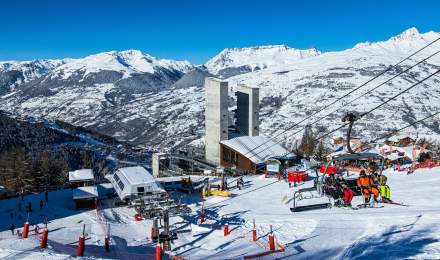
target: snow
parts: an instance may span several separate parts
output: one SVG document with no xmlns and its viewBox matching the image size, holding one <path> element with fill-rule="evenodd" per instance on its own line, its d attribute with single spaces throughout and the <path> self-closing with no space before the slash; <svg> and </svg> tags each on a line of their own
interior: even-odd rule
<svg viewBox="0 0 440 260">
<path fill-rule="evenodd" d="M 205 64 L 209 72 L 216 74 L 221 70 L 227 68 L 245 66 L 249 66 L 253 70 L 266 68 L 277 65 L 284 65 L 292 63 L 294 61 L 308 58 L 319 55 L 319 51 L 313 48 L 305 50 L 294 49 L 284 45 L 270 45 L 268 46 L 262 46 L 243 48 L 227 48 L 214 57 Z"/>
<path fill-rule="evenodd" d="M 249 158 L 252 162 L 256 164 L 261 163 L 270 158 L 277 157 L 293 157 L 294 155 L 288 150 L 277 143 L 273 141 L 262 136 L 241 136 L 239 137 L 235 137 L 228 140 L 224 140 L 220 142 L 222 144 L 232 149 Z"/>
<path fill-rule="evenodd" d="M 341 126 L 340 117 L 347 111 L 364 112 L 434 71 L 440 63 L 440 54 L 431 58 L 360 99 L 350 101 L 438 50 L 440 46 L 440 41 L 437 42 L 341 101 L 305 122 L 293 127 L 298 122 L 326 105 L 333 103 L 337 98 L 366 82 L 389 66 L 395 64 L 440 36 L 437 32 L 420 33 L 413 28 L 387 40 L 371 43 L 361 43 L 347 50 L 321 53 L 311 50 L 298 50 L 284 46 L 267 46 L 227 49 L 205 65 L 208 71 L 214 72 L 227 68 L 246 66 L 252 69 L 226 79 L 231 87 L 241 84 L 260 88 L 260 134 L 267 137 L 277 136 L 275 140 L 291 150 L 293 144 L 302 134 L 301 128 L 308 124 L 325 126 L 328 131 Z M 0 109 L 18 114 L 38 117 L 55 118 L 80 126 L 93 127 L 121 140 L 156 148 L 169 148 L 176 145 L 189 143 L 200 144 L 204 135 L 203 113 L 204 107 L 204 89 L 199 86 L 184 88 L 163 88 L 158 91 L 145 89 L 143 83 L 137 83 L 128 88 L 121 86 L 119 80 L 103 84 L 93 81 L 89 84 L 77 84 L 80 79 L 73 77 L 57 83 L 50 95 L 39 95 L 28 98 L 18 88 L 1 96 Z M 440 91 L 435 87 L 439 81 L 439 77 L 434 77 L 360 120 L 364 141 L 368 141 L 427 116 L 440 108 Z M 54 69 L 44 70 L 57 79 L 70 73 L 90 73 L 94 71 L 113 69 L 127 77 L 159 68 L 178 69 L 179 74 L 189 70 L 188 63 L 155 59 L 138 51 L 130 50 L 123 52 L 106 52 L 79 59 L 64 61 Z M 409 127 L 401 133 L 411 137 L 416 136 L 439 139 L 439 130 L 434 117 L 426 124 L 418 124 L 417 128 Z M 312 121 L 333 111 L 335 112 L 316 123 Z M 343 135 L 345 129 L 340 129 L 331 138 Z M 162 61 L 168 66 L 160 67 Z"/>
<path fill-rule="evenodd" d="M 69 182 L 84 181 L 94 180 L 94 178 L 93 171 L 90 169 L 79 169 L 81 170 L 77 170 L 69 172 Z"/>
<path fill-rule="evenodd" d="M 139 166 L 134 166 L 136 167 L 127 167 L 119 168 L 117 172 L 119 172 L 128 180 L 129 184 L 133 185 L 156 182 L 156 181 L 152 175 L 144 168 Z"/>
<path fill-rule="evenodd" d="M 60 74 L 65 79 L 69 78 L 73 74 L 79 71 L 83 71 L 85 76 L 91 73 L 95 73 L 101 71 L 106 70 L 122 72 L 125 78 L 134 73 L 154 73 L 157 67 L 164 67 L 186 72 L 190 70 L 193 66 L 187 61 L 175 61 L 163 59 L 158 59 L 148 54 L 143 53 L 138 50 L 128 50 L 124 51 L 113 51 L 100 53 L 77 59 L 71 59 L 63 65 L 56 68 L 53 74 L 53 76 Z"/>
<path fill-rule="evenodd" d="M 264 257 L 259 259 L 438 259 L 440 255 L 440 200 L 438 200 L 438 187 L 440 183 L 440 167 L 429 169 L 418 169 L 410 175 L 389 170 L 385 171 L 392 191 L 391 196 L 393 200 L 407 204 L 409 207 L 387 204 L 382 208 L 371 208 L 356 210 L 333 208 L 297 213 L 290 213 L 291 199 L 295 188 L 290 188 L 285 182 L 263 177 L 246 177 L 244 190 L 231 189 L 232 197 L 209 197 L 202 203 L 198 195 L 181 195 L 182 201 L 187 202 L 194 211 L 188 216 L 183 218 L 177 217 L 172 218 L 172 227 L 182 226 L 177 239 L 172 246 L 172 254 L 191 259 L 241 259 L 245 255 L 257 254 L 268 250 L 267 236 L 271 224 L 276 241 L 285 247 L 285 251 Z M 49 201 L 40 212 L 37 208 L 30 215 L 30 223 L 41 223 L 46 215 L 49 220 L 49 248 L 42 250 L 38 248 L 38 242 L 32 232 L 28 240 L 17 239 L 8 229 L 12 221 L 20 228 L 24 220 L 18 220 L 17 198 L 0 201 L 0 257 L 12 259 L 44 258 L 49 259 L 64 259 L 76 253 L 76 242 L 82 231 L 82 225 L 86 224 L 86 256 L 93 258 L 109 258 L 128 259 L 142 256 L 147 259 L 154 256 L 154 244 L 149 237 L 149 230 L 152 224 L 152 220 L 134 221 L 134 209 L 127 207 L 112 208 L 105 201 L 101 202 L 97 213 L 93 210 L 82 211 L 73 209 L 69 189 L 49 193 Z M 103 251 L 104 230 L 99 219 L 110 224 L 112 252 L 107 254 Z M 197 211 L 201 210 L 202 204 L 208 218 L 206 224 L 196 225 Z M 24 203 L 30 201 L 36 204 L 45 194 L 26 195 Z M 258 239 L 256 243 L 251 240 L 252 221 L 255 220 Z M 224 238 L 222 228 L 225 223 L 229 224 L 230 235 Z M 310 181 L 298 187 L 302 188 L 313 185 Z M 355 197 L 353 204 L 360 203 L 361 197 Z M 9 216 L 11 212 L 15 213 L 13 219 Z"/>
<path fill-rule="evenodd" d="M 85 187 L 79 187 L 72 190 L 74 200 L 90 198 L 97 198 L 98 196 L 98 191 L 96 186 L 87 186 Z"/>
</svg>

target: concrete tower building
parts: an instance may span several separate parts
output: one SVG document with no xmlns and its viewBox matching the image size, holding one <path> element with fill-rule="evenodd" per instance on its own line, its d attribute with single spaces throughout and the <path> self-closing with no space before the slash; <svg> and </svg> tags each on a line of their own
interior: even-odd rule
<svg viewBox="0 0 440 260">
<path fill-rule="evenodd" d="M 205 81 L 206 102 L 205 115 L 205 129 L 206 133 L 205 140 L 205 159 L 209 162 L 220 165 L 220 141 L 228 139 L 228 123 L 229 119 L 228 108 L 228 82 L 219 80 L 214 78 L 206 78 Z"/>
<path fill-rule="evenodd" d="M 242 135 L 255 136 L 259 136 L 259 88 L 246 86 L 247 85 L 238 85 L 236 89 L 237 104 L 236 119 L 236 126 L 238 130 Z"/>
</svg>

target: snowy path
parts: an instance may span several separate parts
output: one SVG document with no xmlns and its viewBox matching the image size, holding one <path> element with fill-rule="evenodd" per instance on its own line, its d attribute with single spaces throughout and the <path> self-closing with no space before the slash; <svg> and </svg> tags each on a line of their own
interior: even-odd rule
<svg viewBox="0 0 440 260">
<path fill-rule="evenodd" d="M 294 213 L 290 212 L 291 200 L 293 191 L 286 183 L 259 177 L 246 178 L 246 188 L 242 190 L 232 189 L 233 197 L 229 198 L 217 197 L 208 197 L 204 204 L 208 219 L 205 224 L 197 225 L 197 211 L 203 206 L 198 196 L 184 198 L 191 206 L 193 213 L 184 218 L 173 218 L 171 222 L 182 228 L 172 247 L 174 254 L 192 259 L 241 259 L 245 256 L 260 253 L 268 250 L 267 236 L 272 225 L 276 240 L 285 247 L 285 251 L 259 258 L 263 259 L 376 259 L 380 258 L 395 259 L 409 258 L 422 259 L 440 259 L 440 202 L 439 198 L 440 174 L 440 167 L 427 170 L 418 170 L 412 175 L 397 173 L 387 173 L 392 191 L 392 198 L 396 201 L 408 204 L 409 207 L 385 204 L 383 208 L 353 210 L 336 208 Z M 8 259 L 44 258 L 49 259 L 65 259 L 74 252 L 79 235 L 85 223 L 87 236 L 86 247 L 86 256 L 103 258 L 134 259 L 147 258 L 152 255 L 154 246 L 149 237 L 151 220 L 133 221 L 134 209 L 126 207 L 105 208 L 100 211 L 104 221 L 108 221 L 112 233 L 111 253 L 104 253 L 103 248 L 103 231 L 95 211 L 76 211 L 71 204 L 71 194 L 69 190 L 51 193 L 49 204 L 40 211 L 36 209 L 30 216 L 32 223 L 41 222 L 45 217 L 49 218 L 50 236 L 49 249 L 43 250 L 38 249 L 38 243 L 36 239 L 20 240 L 12 236 L 8 228 L 11 222 L 21 227 L 24 215 L 17 210 L 17 199 L 0 201 L 0 257 Z M 255 218 L 259 241 L 253 242 L 251 238 L 252 223 Z M 41 193 L 24 198 L 26 202 L 31 201 L 35 206 L 40 201 Z M 231 232 L 229 236 L 224 237 L 222 227 L 227 223 Z M 361 197 L 355 197 L 353 204 L 360 203 Z M 300 187 L 306 187 L 312 183 L 306 183 Z M 18 214 L 23 218 L 18 220 Z"/>
<path fill-rule="evenodd" d="M 291 213 L 289 209 L 290 205 L 284 204 L 285 198 L 289 198 L 291 191 L 284 182 L 272 184 L 273 179 L 253 178 L 251 187 L 242 191 L 243 195 L 231 199 L 217 198 L 209 198 L 205 204 L 209 210 L 209 205 L 214 205 L 216 221 L 220 226 L 225 217 L 238 212 L 239 219 L 249 225 L 255 218 L 260 234 L 267 234 L 269 225 L 273 225 L 275 236 L 281 243 L 286 245 L 285 252 L 267 256 L 260 259 L 322 259 L 326 258 L 341 259 L 365 259 L 373 257 L 401 258 L 416 257 L 422 257 L 438 258 L 440 250 L 440 213 L 440 206 L 438 186 L 440 182 L 440 167 L 428 170 L 420 170 L 412 175 L 388 173 L 389 183 L 392 188 L 392 197 L 397 201 L 407 203 L 409 207 L 386 204 L 384 208 L 352 210 L 336 208 L 297 213 Z M 244 247 L 249 254 L 264 251 L 261 247 L 256 250 L 253 244 L 246 239 L 240 241 L 234 240 L 234 245 L 224 243 L 221 230 L 217 230 L 217 237 L 206 237 L 198 243 L 211 243 L 216 239 L 216 244 L 224 247 L 208 249 L 193 248 L 189 251 L 177 252 L 184 256 L 189 256 L 193 259 L 203 259 L 205 255 L 210 255 L 210 259 L 218 259 L 239 258 Z M 361 202 L 361 197 L 355 197 L 354 204 Z M 181 239 L 178 243 L 185 242 Z"/>
</svg>

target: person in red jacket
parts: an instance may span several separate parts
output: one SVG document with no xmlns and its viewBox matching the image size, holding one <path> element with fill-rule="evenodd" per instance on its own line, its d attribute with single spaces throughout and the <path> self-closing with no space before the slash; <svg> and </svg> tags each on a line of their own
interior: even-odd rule
<svg viewBox="0 0 440 260">
<path fill-rule="evenodd" d="M 351 202 L 353 198 L 354 194 L 354 193 L 348 186 L 348 185 L 342 176 L 343 175 L 339 175 L 337 179 L 337 182 L 339 186 L 341 191 L 342 191 L 343 195 L 344 206 L 352 207 L 351 206 Z"/>
<path fill-rule="evenodd" d="M 371 194 L 373 194 L 375 203 L 376 202 L 378 202 L 378 198 L 379 192 L 375 184 L 369 175 L 368 177 L 363 169 L 362 171 L 361 169 L 360 176 L 357 181 L 357 185 L 361 188 L 365 203 L 369 203 Z"/>
</svg>

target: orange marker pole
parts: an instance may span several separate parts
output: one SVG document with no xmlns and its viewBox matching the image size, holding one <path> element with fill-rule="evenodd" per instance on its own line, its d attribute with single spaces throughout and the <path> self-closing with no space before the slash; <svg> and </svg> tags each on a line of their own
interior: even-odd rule
<svg viewBox="0 0 440 260">
<path fill-rule="evenodd" d="M 105 251 L 108 252 L 110 251 L 109 239 L 108 235 L 106 235 L 104 241 L 105 247 Z"/>
<path fill-rule="evenodd" d="M 269 245 L 270 251 L 275 251 L 275 247 L 274 238 L 273 234 L 269 234 Z"/>
<path fill-rule="evenodd" d="M 257 234 L 256 230 L 255 219 L 253 221 L 253 226 L 252 235 L 253 241 L 257 241 Z"/>
<path fill-rule="evenodd" d="M 228 224 L 225 224 L 224 229 L 224 236 L 226 236 L 230 233 L 229 232 Z"/>
<path fill-rule="evenodd" d="M 45 228 L 43 229 L 42 238 L 40 244 L 40 248 L 47 248 L 48 232 L 47 228 Z"/>
<path fill-rule="evenodd" d="M 161 250 L 160 245 L 158 242 L 156 245 L 156 260 L 161 260 Z"/>
<path fill-rule="evenodd" d="M 23 228 L 23 232 L 22 236 L 24 239 L 28 238 L 29 228 L 29 222 L 25 222 Z"/>
<path fill-rule="evenodd" d="M 78 243 L 77 256 L 81 257 L 84 256 L 85 240 L 85 238 L 82 234 L 79 238 Z"/>
</svg>

